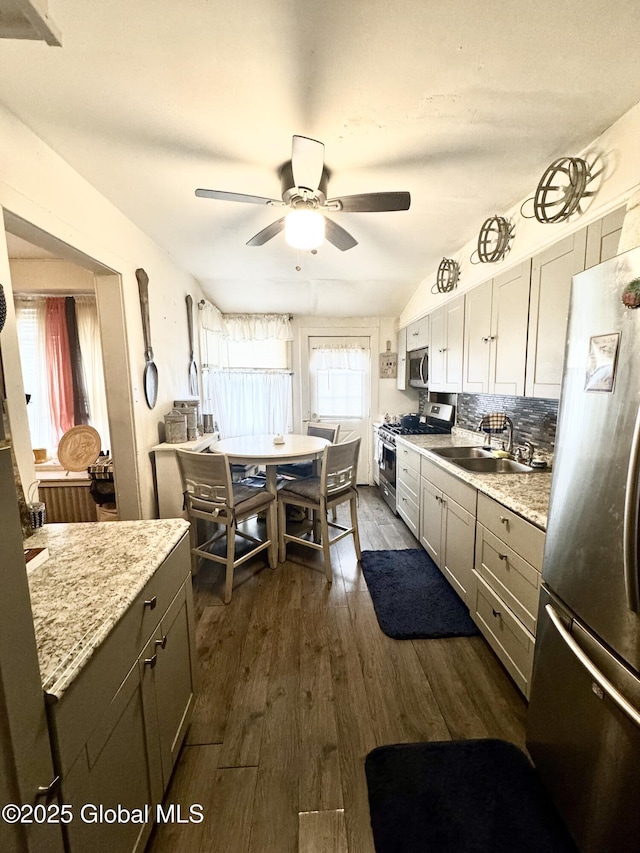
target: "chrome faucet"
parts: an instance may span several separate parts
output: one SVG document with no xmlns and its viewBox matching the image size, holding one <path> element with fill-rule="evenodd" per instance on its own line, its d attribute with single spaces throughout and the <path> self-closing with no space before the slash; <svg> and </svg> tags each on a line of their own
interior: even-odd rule
<svg viewBox="0 0 640 853">
<path fill-rule="evenodd" d="M 515 453 L 515 459 L 530 466 L 532 461 L 535 448 L 535 445 L 530 441 L 525 441 L 523 447 L 517 447 Z"/>
<path fill-rule="evenodd" d="M 513 454 L 513 423 L 509 417 L 505 417 L 505 422 L 507 429 L 507 442 L 502 442 L 504 450 L 509 454 Z"/>
</svg>

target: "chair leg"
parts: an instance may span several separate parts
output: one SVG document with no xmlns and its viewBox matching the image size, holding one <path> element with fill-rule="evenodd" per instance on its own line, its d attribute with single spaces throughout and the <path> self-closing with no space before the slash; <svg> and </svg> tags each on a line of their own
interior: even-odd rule
<svg viewBox="0 0 640 853">
<path fill-rule="evenodd" d="M 278 558 L 280 562 L 284 562 L 286 559 L 286 542 L 284 536 L 286 528 L 286 505 L 284 501 L 280 500 L 278 502 L 278 535 L 279 549 Z"/>
<path fill-rule="evenodd" d="M 268 550 L 269 564 L 272 569 L 276 568 L 278 560 L 278 548 L 279 544 L 278 539 L 278 503 L 276 498 L 269 506 L 267 520 L 267 536 L 270 540 L 270 544 Z"/>
<path fill-rule="evenodd" d="M 361 548 L 359 534 L 356 500 L 357 498 L 353 497 L 350 500 L 351 521 L 351 525 L 353 529 L 354 543 L 356 554 L 359 561 L 361 558 Z"/>
<path fill-rule="evenodd" d="M 323 550 L 325 572 L 328 584 L 332 585 L 332 573 L 329 532 L 328 521 L 327 515 L 328 511 L 325 503 L 322 500 L 321 505 L 320 519 L 321 531 L 321 538 Z"/>
<path fill-rule="evenodd" d="M 235 523 L 230 523 L 227 527 L 226 569 L 224 597 L 224 603 L 227 604 L 231 601 L 232 591 L 234 570 L 235 548 Z"/>
</svg>

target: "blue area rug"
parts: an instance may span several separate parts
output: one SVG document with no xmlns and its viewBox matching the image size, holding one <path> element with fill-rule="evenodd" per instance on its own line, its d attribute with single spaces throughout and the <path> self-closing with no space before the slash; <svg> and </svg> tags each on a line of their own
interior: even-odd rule
<svg viewBox="0 0 640 853">
<path fill-rule="evenodd" d="M 475 635 L 479 632 L 465 605 L 426 552 L 421 549 L 363 551 L 361 561 L 363 571 L 381 630 L 393 639 L 425 639 Z"/>
<path fill-rule="evenodd" d="M 538 776 L 525 754 L 513 744 L 494 739 L 381 746 L 369 753 L 365 762 L 372 830 L 377 853 L 536 853 L 578 853 Z"/>
</svg>

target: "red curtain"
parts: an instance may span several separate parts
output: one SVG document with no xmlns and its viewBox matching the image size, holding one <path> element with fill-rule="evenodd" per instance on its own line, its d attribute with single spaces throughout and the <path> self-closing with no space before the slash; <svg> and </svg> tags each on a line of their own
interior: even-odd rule
<svg viewBox="0 0 640 853">
<path fill-rule="evenodd" d="M 58 442 L 67 430 L 74 426 L 74 404 L 73 385 L 66 319 L 64 298 L 46 298 L 46 349 L 47 369 L 49 377 L 49 390 L 52 419 Z"/>
</svg>

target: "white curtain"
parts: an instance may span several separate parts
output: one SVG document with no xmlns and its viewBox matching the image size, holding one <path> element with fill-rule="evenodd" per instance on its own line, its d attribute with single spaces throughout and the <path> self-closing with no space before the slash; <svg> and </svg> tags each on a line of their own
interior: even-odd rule
<svg viewBox="0 0 640 853">
<path fill-rule="evenodd" d="M 275 434 L 286 434 L 292 430 L 292 376 L 289 372 L 277 371 L 209 370 L 203 377 L 205 397 L 210 398 L 212 411 L 217 422 L 222 438 L 244 435 Z"/>
<path fill-rule="evenodd" d="M 360 371 L 365 369 L 365 348 L 349 345 L 330 345 L 314 348 L 311 353 L 311 368 L 318 370 L 351 370 Z"/>
<path fill-rule="evenodd" d="M 233 314 L 224 316 L 224 323 L 227 337 L 234 341 L 261 341 L 270 340 L 293 341 L 293 334 L 290 316 L 277 314 Z"/>
<path fill-rule="evenodd" d="M 111 447 L 109 431 L 106 395 L 100 334 L 95 296 L 74 296 L 79 340 L 85 378 L 90 415 L 89 422 L 99 433 L 101 440 L 101 449 L 106 450 Z"/>
<path fill-rule="evenodd" d="M 49 402 L 49 382 L 46 365 L 45 319 L 46 305 L 44 298 L 30 297 L 15 297 L 16 320 L 24 387 L 30 398 L 27 409 L 32 448 L 46 448 L 50 454 L 54 452 L 58 443 L 51 416 Z"/>
</svg>

